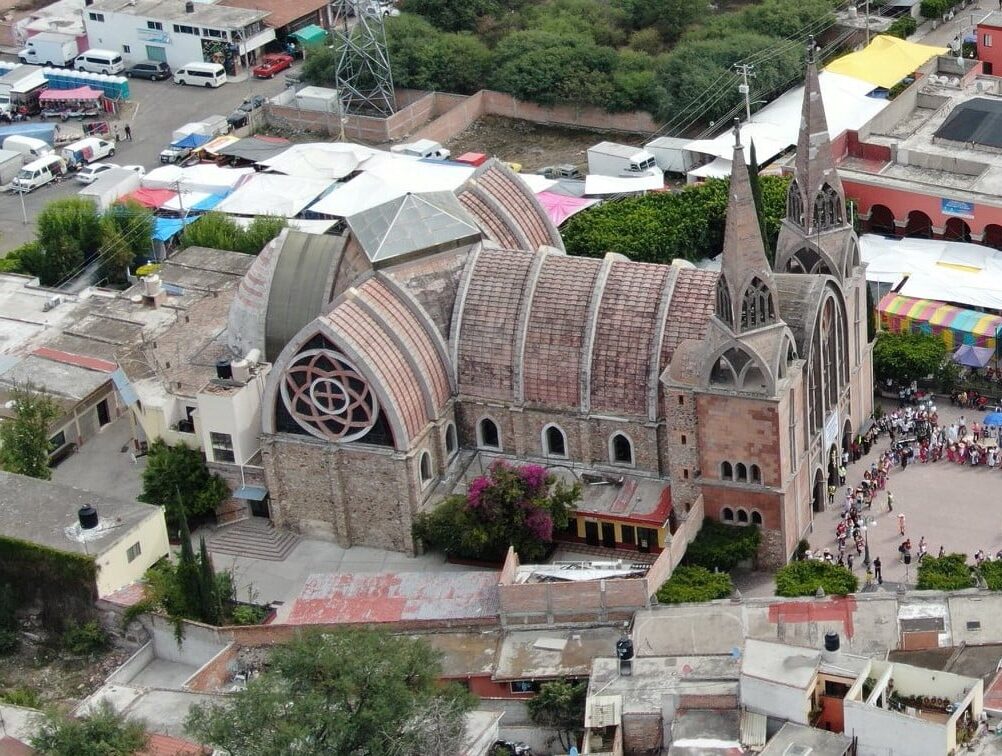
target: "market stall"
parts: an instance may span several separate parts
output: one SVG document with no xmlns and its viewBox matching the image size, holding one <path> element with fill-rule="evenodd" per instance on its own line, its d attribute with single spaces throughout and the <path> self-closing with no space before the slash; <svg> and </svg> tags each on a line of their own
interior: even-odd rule
<svg viewBox="0 0 1002 756">
<path fill-rule="evenodd" d="M 965 344 L 995 350 L 997 335 L 1002 328 L 1002 317 L 973 310 L 964 309 L 933 300 L 911 298 L 890 292 L 881 299 L 878 308 L 881 323 L 888 331 L 934 334 L 942 337 L 948 349 L 954 350 Z"/>
<path fill-rule="evenodd" d="M 48 89 L 41 93 L 39 100 L 42 118 L 59 118 L 64 121 L 74 118 L 96 117 L 103 112 L 102 101 L 104 95 L 102 91 L 86 86 L 82 86 L 74 89 Z"/>
</svg>

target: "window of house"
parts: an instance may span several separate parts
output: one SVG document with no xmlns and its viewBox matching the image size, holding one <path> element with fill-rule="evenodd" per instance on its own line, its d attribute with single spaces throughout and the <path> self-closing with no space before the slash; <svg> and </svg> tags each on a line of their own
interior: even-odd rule
<svg viewBox="0 0 1002 756">
<path fill-rule="evenodd" d="M 127 561 L 130 563 L 134 561 L 137 557 L 141 555 L 141 546 L 140 542 L 137 542 L 128 548 L 127 553 Z"/>
<path fill-rule="evenodd" d="M 611 459 L 613 463 L 620 464 L 633 464 L 634 460 L 633 456 L 632 443 L 628 437 L 621 433 L 615 433 L 611 439 Z"/>
<path fill-rule="evenodd" d="M 983 34 L 983 46 L 988 47 L 992 47 L 992 35 L 988 34 Z"/>
<path fill-rule="evenodd" d="M 733 468 L 730 462 L 725 461 L 720 464 L 720 475 L 723 480 L 729 480 L 733 479 Z"/>
<path fill-rule="evenodd" d="M 52 452 L 62 448 L 66 443 L 65 431 L 61 431 L 49 439 L 49 451 Z"/>
<path fill-rule="evenodd" d="M 200 36 L 200 32 L 199 28 L 186 25 L 174 24 L 173 29 L 175 33 L 187 34 L 189 35 Z"/>
<path fill-rule="evenodd" d="M 549 425 L 544 429 L 543 438 L 543 446 L 545 456 L 552 456 L 563 457 L 567 456 L 566 449 L 566 438 L 564 432 L 558 427 L 554 425 Z"/>
<path fill-rule="evenodd" d="M 512 693 L 531 693 L 538 692 L 540 688 L 540 684 L 538 682 L 529 680 L 520 680 L 510 682 L 510 689 Z"/>
<path fill-rule="evenodd" d="M 747 511 L 741 508 L 737 509 L 737 522 L 740 524 L 747 524 L 749 521 L 749 515 Z"/>
<path fill-rule="evenodd" d="M 684 397 L 681 395 L 679 395 L 678 398 L 678 405 L 683 405 L 684 401 Z"/>
<path fill-rule="evenodd" d="M 761 483 L 761 474 L 759 466 L 756 464 L 752 464 L 750 467 L 750 478 L 753 483 Z"/>
<path fill-rule="evenodd" d="M 478 446 L 483 448 L 500 449 L 499 430 L 497 424 L 489 418 L 484 418 L 478 424 Z"/>
<path fill-rule="evenodd" d="M 687 444 L 687 438 L 686 434 L 681 434 L 680 441 L 683 446 Z"/>
<path fill-rule="evenodd" d="M 721 520 L 725 522 L 734 522 L 734 511 L 729 507 L 724 507 L 721 511 Z"/>
<path fill-rule="evenodd" d="M 431 461 L 430 454 L 426 451 L 421 453 L 420 462 L 420 477 L 423 484 L 430 482 L 432 478 Z"/>
<path fill-rule="evenodd" d="M 131 49 L 129 45 L 124 44 L 123 43 L 122 48 L 123 53 L 127 53 L 125 54 L 131 53 Z"/>
<path fill-rule="evenodd" d="M 735 467 L 735 479 L 739 481 L 747 481 L 747 469 L 744 463 L 737 463 Z"/>
<path fill-rule="evenodd" d="M 450 457 L 457 451 L 458 445 L 455 424 L 449 423 L 446 429 L 446 435 L 445 439 L 447 452 Z"/>
<path fill-rule="evenodd" d="M 231 463 L 235 461 L 234 450 L 231 435 L 222 433 L 210 432 L 210 440 L 212 449 L 213 459 L 218 462 L 229 462 Z"/>
<path fill-rule="evenodd" d="M 635 545 L 636 542 L 635 527 L 627 525 L 620 525 L 621 535 L 621 542 L 626 545 Z"/>
<path fill-rule="evenodd" d="M 684 468 L 683 471 L 683 479 L 688 479 L 689 477 L 689 472 L 688 468 Z"/>
<path fill-rule="evenodd" d="M 763 519 L 761 513 L 757 511 L 752 511 L 751 516 L 751 520 L 752 524 L 759 525 L 763 525 Z"/>
<path fill-rule="evenodd" d="M 215 38 L 224 39 L 228 36 L 225 31 L 218 30 L 214 29 L 204 28 L 202 30 L 204 36 Z"/>
<path fill-rule="evenodd" d="M 156 21 L 147 21 L 146 24 L 147 28 L 153 30 L 163 30 L 163 26 L 162 22 Z"/>
<path fill-rule="evenodd" d="M 89 12 L 88 15 L 89 20 L 100 22 L 104 22 L 105 19 L 104 14 L 100 13 L 93 12 Z"/>
</svg>

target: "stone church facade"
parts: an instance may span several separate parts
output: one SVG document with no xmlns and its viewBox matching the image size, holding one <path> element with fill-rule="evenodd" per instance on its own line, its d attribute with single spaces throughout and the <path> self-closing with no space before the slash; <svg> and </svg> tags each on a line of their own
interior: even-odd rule
<svg viewBox="0 0 1002 756">
<path fill-rule="evenodd" d="M 699 500 L 706 515 L 737 526 L 760 524 L 764 533 L 763 556 L 770 565 L 786 562 L 824 504 L 830 455 L 869 415 L 872 399 L 870 347 L 866 340 L 864 273 L 831 154 L 815 65 L 810 60 L 797 162 L 773 269 L 764 252 L 739 135 L 736 142 L 721 272 L 633 262 L 612 253 L 600 259 L 566 256 L 558 233 L 524 183 L 496 160 L 481 166 L 459 191 L 411 194 L 351 217 L 344 235 L 315 237 L 288 230 L 260 254 L 231 308 L 229 339 L 234 354 L 259 348 L 273 365 L 262 401 L 263 461 L 275 523 L 339 542 L 411 552 L 413 517 L 461 485 L 470 468 L 499 457 L 538 464 L 619 491 L 606 514 L 617 547 L 658 550 Z M 597 532 L 585 512 L 579 518 L 580 534 Z M 638 511 L 647 527 L 634 529 L 629 513 Z"/>
</svg>

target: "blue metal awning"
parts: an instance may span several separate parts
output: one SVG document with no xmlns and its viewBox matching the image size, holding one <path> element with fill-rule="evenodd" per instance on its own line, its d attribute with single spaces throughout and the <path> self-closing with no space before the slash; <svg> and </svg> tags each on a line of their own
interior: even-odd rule
<svg viewBox="0 0 1002 756">
<path fill-rule="evenodd" d="M 263 501 L 268 495 L 268 491 L 266 487 L 243 485 L 238 488 L 234 493 L 234 497 L 250 501 Z"/>
</svg>

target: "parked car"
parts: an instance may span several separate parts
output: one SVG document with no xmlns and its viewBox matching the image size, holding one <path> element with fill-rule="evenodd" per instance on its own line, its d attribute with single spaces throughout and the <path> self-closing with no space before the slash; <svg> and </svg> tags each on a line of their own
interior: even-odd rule
<svg viewBox="0 0 1002 756">
<path fill-rule="evenodd" d="M 104 173 L 119 166 L 109 163 L 92 163 L 81 168 L 77 173 L 75 177 L 78 182 L 84 184 L 89 184 L 93 182 Z"/>
<path fill-rule="evenodd" d="M 263 56 L 262 62 L 253 68 L 253 76 L 257 78 L 272 78 L 278 73 L 291 67 L 294 59 L 291 55 L 284 53 L 271 53 Z"/>
<path fill-rule="evenodd" d="M 146 172 L 144 167 L 140 165 L 128 165 L 119 166 L 123 169 L 128 170 L 136 173 L 140 176 L 145 176 Z"/>
<path fill-rule="evenodd" d="M 263 107 L 267 100 L 267 98 L 261 95 L 254 95 L 253 97 L 247 98 L 226 119 L 227 123 L 234 128 L 240 127 L 246 124 L 250 113 Z"/>
<path fill-rule="evenodd" d="M 153 81 L 165 80 L 171 77 L 172 71 L 170 67 L 167 63 L 162 61 L 144 60 L 126 69 L 124 73 L 129 77 L 142 78 L 149 79 Z"/>
</svg>

